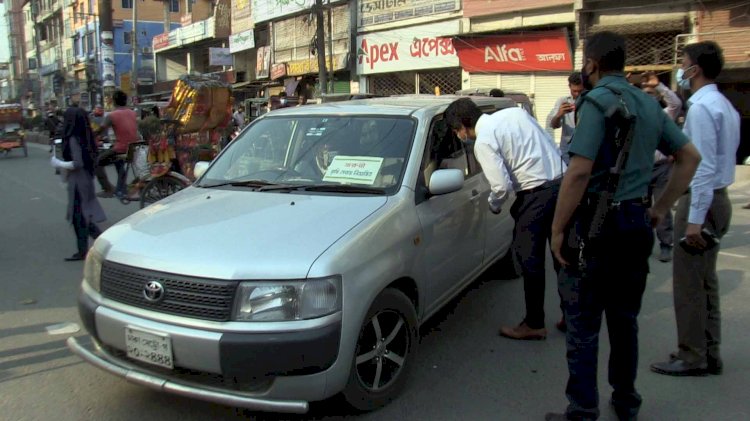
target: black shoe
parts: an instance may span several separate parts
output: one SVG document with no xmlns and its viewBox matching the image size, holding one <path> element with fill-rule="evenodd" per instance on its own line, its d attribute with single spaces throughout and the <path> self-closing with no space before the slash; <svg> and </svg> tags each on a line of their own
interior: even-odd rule
<svg viewBox="0 0 750 421">
<path fill-rule="evenodd" d="M 72 255 L 72 256 L 64 258 L 65 261 L 80 261 L 85 259 L 86 255 L 85 253 L 76 253 Z"/>
<path fill-rule="evenodd" d="M 708 357 L 707 360 L 707 370 L 708 374 L 715 375 L 721 375 L 723 372 L 723 363 L 720 358 L 716 358 Z"/>
<path fill-rule="evenodd" d="M 706 364 L 692 364 L 680 359 L 670 359 L 670 361 L 657 363 L 652 364 L 650 368 L 654 372 L 660 374 L 676 376 L 704 376 L 709 373 Z"/>
<path fill-rule="evenodd" d="M 615 405 L 615 401 L 612 399 L 610 399 L 610 405 L 614 411 L 619 421 L 637 421 L 637 409 L 635 415 L 632 410 L 628 409 L 624 409 Z"/>
<path fill-rule="evenodd" d="M 659 261 L 664 262 L 670 262 L 672 259 L 672 246 L 662 245 L 660 248 L 660 254 L 658 258 Z"/>
</svg>

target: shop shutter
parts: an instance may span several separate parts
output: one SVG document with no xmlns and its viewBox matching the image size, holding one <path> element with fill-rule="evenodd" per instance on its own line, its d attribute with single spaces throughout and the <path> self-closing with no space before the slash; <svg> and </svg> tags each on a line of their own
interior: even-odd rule
<svg viewBox="0 0 750 421">
<path fill-rule="evenodd" d="M 536 116 L 539 123 L 543 128 L 547 128 L 547 117 L 558 98 L 570 95 L 567 79 L 568 74 L 552 73 L 538 73 L 534 75 L 534 99 Z M 555 142 L 559 144 L 561 134 L 561 130 L 550 130 L 550 133 L 554 135 Z"/>
<path fill-rule="evenodd" d="M 346 94 L 350 93 L 350 81 L 348 80 L 344 80 L 340 81 L 334 81 L 333 84 L 333 92 L 331 93 L 338 94 Z"/>
<path fill-rule="evenodd" d="M 532 82 L 530 74 L 516 74 L 504 73 L 499 75 L 500 84 L 499 88 L 505 91 L 515 91 L 522 92 L 528 95 L 532 92 Z"/>
<path fill-rule="evenodd" d="M 400 72 L 398 73 L 390 73 L 379 75 L 373 75 L 369 77 L 369 90 L 372 94 L 389 96 L 392 95 L 416 94 L 416 74 L 413 72 Z"/>
<path fill-rule="evenodd" d="M 483 74 L 473 73 L 470 74 L 469 85 L 467 88 L 478 89 L 491 89 L 499 87 L 499 74 Z"/>
<path fill-rule="evenodd" d="M 450 70 L 423 72 L 419 72 L 419 94 L 436 94 L 436 87 L 439 87 L 440 93 L 444 95 L 448 94 L 452 94 L 461 89 L 461 69 L 450 69 Z"/>
</svg>

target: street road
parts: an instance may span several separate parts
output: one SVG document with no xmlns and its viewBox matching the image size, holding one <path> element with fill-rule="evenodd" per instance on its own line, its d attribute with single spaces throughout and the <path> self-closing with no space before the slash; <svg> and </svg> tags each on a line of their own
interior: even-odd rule
<svg viewBox="0 0 750 421">
<path fill-rule="evenodd" d="M 344 409 L 338 400 L 314 405 L 307 415 L 247 414 L 231 408 L 158 393 L 114 377 L 82 362 L 63 346 L 68 333 L 55 334 L 71 327 L 60 323 L 79 323 L 75 301 L 83 264 L 62 261 L 76 250 L 73 229 L 64 219 L 66 199 L 65 191 L 49 166 L 46 147 L 31 144 L 27 159 L 17 149 L 0 161 L 0 324 L 0 420 L 233 420 L 245 417 L 256 419 L 326 419 L 359 418 L 365 420 L 541 420 L 546 412 L 565 409 L 564 387 L 567 379 L 564 336 L 553 328 L 561 313 L 550 266 L 547 293 L 547 323 L 552 329 L 546 341 L 516 342 L 496 336 L 500 324 L 518 323 L 523 315 L 522 280 L 502 280 L 486 275 L 423 327 L 418 355 L 403 396 L 381 411 L 357 416 Z M 732 229 L 723 242 L 719 265 L 722 301 L 725 374 L 701 378 L 674 378 L 652 374 L 647 367 L 653 362 L 663 360 L 675 349 L 676 338 L 671 288 L 671 265 L 654 260 L 640 319 L 641 357 L 638 386 L 644 398 L 641 420 L 731 420 L 750 419 L 750 340 L 745 330 L 750 324 L 750 277 L 750 211 L 740 207 L 750 201 L 750 167 L 738 167 L 738 183 L 730 189 L 734 210 Z M 606 360 L 609 348 L 604 327 L 599 369 L 602 420 L 616 419 L 607 404 L 611 390 L 606 381 Z M 122 205 L 113 199 L 101 199 L 109 218 L 104 227 L 110 226 L 138 209 L 138 204 Z"/>
</svg>

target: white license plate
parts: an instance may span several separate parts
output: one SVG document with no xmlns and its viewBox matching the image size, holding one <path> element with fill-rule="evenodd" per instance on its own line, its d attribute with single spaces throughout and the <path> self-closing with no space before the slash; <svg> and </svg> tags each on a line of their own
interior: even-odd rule
<svg viewBox="0 0 750 421">
<path fill-rule="evenodd" d="M 171 369 L 174 369 L 171 340 L 168 334 L 149 332 L 128 326 L 125 329 L 127 356 L 131 358 L 151 364 Z"/>
</svg>

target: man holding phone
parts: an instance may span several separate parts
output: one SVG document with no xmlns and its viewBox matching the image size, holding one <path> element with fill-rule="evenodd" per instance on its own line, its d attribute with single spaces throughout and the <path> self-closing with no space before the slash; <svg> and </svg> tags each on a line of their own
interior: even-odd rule
<svg viewBox="0 0 750 421">
<path fill-rule="evenodd" d="M 723 67 L 723 56 L 721 48 L 715 42 L 707 41 L 687 45 L 683 50 L 684 56 L 682 65 L 677 74 L 678 83 L 684 89 L 692 91 L 684 127 L 684 131 L 700 152 L 703 158 L 691 183 L 689 191 L 680 198 L 675 216 L 674 235 L 686 246 L 674 248 L 673 289 L 678 337 L 678 351 L 671 354 L 669 360 L 651 365 L 651 370 L 660 374 L 679 376 L 701 376 L 707 374 L 721 374 L 723 366 L 719 351 L 721 341 L 719 287 L 716 267 L 719 250 L 718 241 L 728 230 L 731 220 L 732 209 L 726 188 L 735 182 L 735 156 L 740 140 L 740 116 L 727 98 L 719 92 L 715 82 Z M 710 248 L 715 239 L 717 244 Z"/>
<path fill-rule="evenodd" d="M 556 102 L 547 118 L 548 130 L 552 133 L 555 129 L 562 128 L 562 133 L 560 143 L 560 150 L 564 163 L 569 165 L 569 146 L 575 127 L 575 104 L 578 98 L 584 89 L 580 72 L 573 72 L 568 78 L 570 92 L 570 96 L 561 97 Z"/>
</svg>

